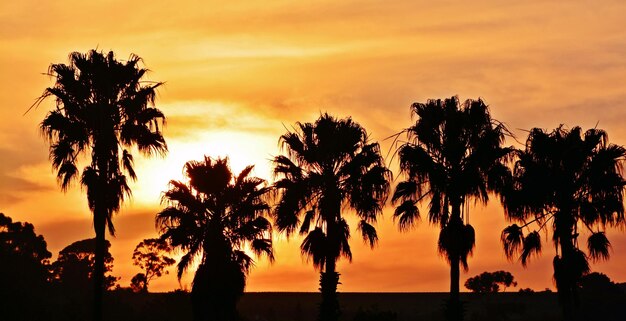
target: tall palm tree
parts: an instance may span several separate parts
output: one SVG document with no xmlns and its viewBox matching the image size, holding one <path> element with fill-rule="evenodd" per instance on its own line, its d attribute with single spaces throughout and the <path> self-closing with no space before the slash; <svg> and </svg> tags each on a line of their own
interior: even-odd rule
<svg viewBox="0 0 626 321">
<path fill-rule="evenodd" d="M 279 202 L 275 209 L 275 223 L 279 231 L 285 232 L 288 237 L 292 235 L 298 226 L 300 235 L 306 235 L 301 245 L 301 253 L 312 260 L 315 268 L 320 270 L 320 288 L 322 295 L 319 319 L 326 321 L 338 320 L 339 308 L 336 292 L 340 274 L 336 272 L 336 263 L 340 257 L 353 258 L 349 245 L 350 229 L 342 214 L 342 208 L 353 208 L 359 218 L 358 229 L 362 233 L 363 239 L 373 247 L 379 238 L 373 225 L 381 212 L 388 194 L 391 172 L 386 168 L 377 143 L 370 142 L 364 128 L 350 118 L 336 119 L 325 113 L 314 123 L 297 123 L 296 129 L 281 136 L 280 141 L 287 152 L 287 156 L 281 155 L 274 158 L 274 174 L 279 178 L 274 184 L 279 196 Z"/>
<path fill-rule="evenodd" d="M 161 128 L 165 118 L 161 111 L 154 107 L 156 90 L 162 83 L 147 82 L 142 79 L 147 70 L 138 66 L 141 59 L 134 54 L 125 62 L 116 61 L 113 51 L 106 54 L 91 49 L 86 55 L 75 51 L 69 55 L 69 64 L 52 64 L 49 68 L 49 75 L 56 78 L 55 85 L 46 89 L 36 102 L 35 107 L 51 96 L 55 98 L 56 107 L 46 115 L 40 126 L 45 138 L 50 142 L 50 157 L 62 190 L 66 191 L 74 179 L 80 176 L 80 184 L 86 188 L 89 207 L 93 214 L 93 223 L 96 235 L 96 246 L 94 282 L 94 320 L 102 319 L 102 305 L 105 243 L 105 228 L 113 236 L 115 231 L 112 219 L 113 214 L 118 212 L 123 201 L 132 194 L 127 179 L 136 180 L 131 149 L 136 146 L 140 153 L 148 155 L 156 154 L 163 155 L 167 152 L 167 146 L 161 132 Z M 77 166 L 81 155 L 90 156 L 88 165 L 80 172 Z"/>
<path fill-rule="evenodd" d="M 607 133 L 598 129 L 590 129 L 583 133 L 579 126 L 568 131 L 561 126 L 550 132 L 536 128 L 530 131 L 524 150 L 518 152 L 514 170 L 514 183 L 505 195 L 503 202 L 507 217 L 521 225 L 513 224 L 503 230 L 502 239 L 506 255 L 510 258 L 518 257 L 525 267 L 532 256 L 539 254 L 542 249 L 540 231 L 551 231 L 556 253 L 553 261 L 554 277 L 565 319 L 571 320 L 578 300 L 576 289 L 581 277 L 589 272 L 589 260 L 609 259 L 610 243 L 605 234 L 606 226 L 625 226 L 623 196 L 625 182 L 621 172 L 626 151 L 623 147 L 608 143 Z M 588 232 L 588 255 L 579 249 L 578 238 L 581 229 Z M 530 230 L 530 226 L 537 226 L 536 230 Z"/>
<path fill-rule="evenodd" d="M 400 168 L 406 179 L 398 184 L 392 198 L 393 203 L 399 202 L 394 214 L 401 230 L 408 230 L 421 217 L 417 204 L 428 199 L 428 219 L 433 224 L 438 224 L 441 229 L 438 244 L 439 251 L 446 259 L 450 265 L 450 299 L 446 311 L 448 319 L 459 320 L 463 318 L 459 294 L 460 265 L 467 271 L 468 266 L 467 259 L 472 252 L 475 244 L 475 235 L 473 227 L 469 223 L 469 205 L 472 200 L 487 204 L 490 192 L 499 192 L 505 184 L 510 173 L 505 164 L 512 148 L 501 147 L 507 130 L 503 124 L 492 119 L 487 105 L 481 100 L 467 100 L 461 104 L 456 96 L 445 100 L 429 100 L 425 103 L 414 103 L 411 107 L 412 114 L 416 115 L 417 119 L 414 125 L 406 129 L 407 141 L 398 148 Z"/>
<path fill-rule="evenodd" d="M 272 262 L 274 258 L 271 237 L 271 223 L 262 215 L 269 212 L 270 207 L 264 199 L 270 188 L 265 186 L 265 180 L 249 176 L 254 166 L 248 166 L 239 175 L 234 176 L 229 167 L 227 158 L 214 160 L 205 156 L 204 161 L 188 161 L 184 168 L 188 182 L 170 180 L 170 188 L 162 198 L 169 205 L 156 215 L 156 223 L 162 232 L 161 239 L 169 242 L 172 247 L 180 249 L 185 252 L 177 266 L 177 275 L 179 280 L 184 272 L 196 262 L 200 262 L 193 281 L 192 292 L 192 301 L 195 320 L 232 321 L 236 316 L 236 304 L 239 297 L 243 294 L 246 276 L 255 262 L 245 251 L 249 248 L 257 255 L 265 254 Z"/>
</svg>

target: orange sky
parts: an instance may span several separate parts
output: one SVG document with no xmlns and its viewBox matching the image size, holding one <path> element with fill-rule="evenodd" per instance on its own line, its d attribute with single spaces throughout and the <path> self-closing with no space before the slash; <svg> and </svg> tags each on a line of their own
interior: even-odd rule
<svg viewBox="0 0 626 321">
<path fill-rule="evenodd" d="M 133 186 L 134 197 L 114 219 L 119 234 L 111 240 L 116 274 L 125 287 L 138 269 L 131 264 L 132 248 L 144 238 L 155 237 L 154 216 L 159 209 L 159 198 L 169 179 L 180 178 L 183 162 L 203 156 L 230 156 L 235 171 L 248 164 L 257 164 L 256 175 L 270 179 L 269 159 L 278 153 L 277 138 L 295 121 L 312 121 L 325 111 L 340 117 L 351 116 L 368 130 L 373 140 L 380 141 L 410 124 L 409 104 L 458 94 L 462 99 L 482 97 L 490 104 L 493 117 L 507 123 L 522 142 L 529 127 L 553 128 L 560 124 L 606 128 L 613 143 L 626 145 L 626 4 L 622 1 L 572 1 L 568 2 L 438 1 L 274 1 L 234 2 L 214 1 L 19 1 L 0 1 L 0 189 L 0 211 L 18 220 L 33 222 L 54 254 L 73 241 L 94 236 L 85 196 L 77 185 L 64 195 L 58 188 L 47 157 L 49 149 L 38 132 L 38 124 L 54 103 L 50 100 L 38 109 L 22 115 L 53 80 L 43 75 L 50 63 L 66 62 L 69 51 L 113 50 L 121 60 L 133 52 L 144 58 L 151 80 L 167 81 L 160 90 L 158 104 L 168 118 L 165 136 L 171 150 L 166 159 L 137 160 L 139 181 Z M 445 291 L 448 287 L 448 266 L 436 253 L 437 229 L 423 221 L 416 230 L 401 235 L 391 221 L 392 207 L 378 224 L 380 245 L 371 252 L 357 236 L 352 239 L 354 262 L 340 261 L 341 291 Z M 486 208 L 472 208 L 472 218 L 478 237 L 476 251 L 462 280 L 485 271 L 504 270 L 512 271 L 521 286 L 540 290 L 551 286 L 551 246 L 546 242 L 544 255 L 525 269 L 504 259 L 498 234 L 506 224 L 496 199 Z M 271 266 L 262 259 L 249 277 L 248 291 L 317 291 L 318 275 L 299 255 L 299 241 L 276 237 L 277 261 Z M 615 231 L 609 233 L 614 252 L 610 262 L 594 264 L 593 269 L 608 274 L 614 281 L 626 281 L 626 234 Z M 173 274 L 152 282 L 151 291 L 167 291 L 179 287 Z M 389 149 L 389 141 L 382 141 L 383 151 Z"/>
</svg>

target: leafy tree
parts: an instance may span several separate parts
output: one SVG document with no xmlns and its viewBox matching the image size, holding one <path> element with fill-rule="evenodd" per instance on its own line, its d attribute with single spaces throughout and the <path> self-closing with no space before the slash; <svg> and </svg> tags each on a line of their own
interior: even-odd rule
<svg viewBox="0 0 626 321">
<path fill-rule="evenodd" d="M 602 273 L 597 272 L 593 272 L 587 274 L 582 277 L 579 283 L 579 287 L 583 292 L 587 292 L 591 294 L 615 294 L 621 292 L 620 288 L 606 275 Z"/>
<path fill-rule="evenodd" d="M 502 271 L 497 271 L 495 272 L 484 272 L 474 277 L 467 279 L 465 283 L 465 287 L 475 293 L 492 293 L 499 292 L 500 288 L 500 285 L 504 286 L 504 292 L 506 288 L 512 285 L 515 287 L 517 284 L 514 280 L 513 276 L 510 272 Z"/>
<path fill-rule="evenodd" d="M 174 264 L 176 261 L 165 254 L 171 250 L 167 243 L 160 239 L 145 239 L 137 245 L 133 253 L 133 264 L 141 268 L 145 272 L 140 274 L 142 274 L 144 278 L 143 285 L 143 292 L 148 292 L 148 284 L 153 279 L 169 273 L 166 268 Z"/>
<path fill-rule="evenodd" d="M 142 79 L 148 70 L 139 67 L 141 58 L 132 54 L 126 62 L 116 61 L 113 51 L 106 54 L 91 49 L 86 55 L 75 51 L 69 55 L 69 64 L 51 64 L 48 74 L 57 79 L 55 85 L 46 89 L 35 105 L 50 97 L 55 97 L 56 107 L 47 114 L 41 125 L 41 130 L 50 144 L 50 157 L 53 167 L 57 172 L 57 179 L 63 191 L 67 190 L 74 179 L 80 176 L 80 184 L 86 188 L 89 207 L 93 214 L 93 224 L 96 236 L 94 275 L 94 320 L 102 320 L 102 300 L 105 266 L 105 228 L 113 236 L 115 231 L 112 218 L 124 200 L 132 194 L 127 179 L 136 180 L 131 147 L 137 147 L 140 152 L 147 155 L 167 153 L 167 147 L 161 132 L 164 115 L 154 105 L 157 88 L 163 83 L 147 82 Z M 87 155 L 91 157 L 87 166 L 80 172 L 77 166 L 81 155 Z"/>
<path fill-rule="evenodd" d="M 51 254 L 47 249 L 47 244 L 42 235 L 37 235 L 32 224 L 25 222 L 14 222 L 11 218 L 0 213 L 0 309 L 3 318 L 28 319 L 40 313 L 41 306 L 32 306 L 32 302 L 39 302 L 45 299 L 46 295 L 44 291 L 47 285 L 49 262 Z M 35 315 L 28 314 L 33 312 Z"/>
<path fill-rule="evenodd" d="M 194 277 L 192 291 L 192 303 L 196 320 L 234 320 L 236 316 L 236 304 L 239 297 L 243 294 L 246 276 L 255 262 L 246 252 L 247 248 L 257 255 L 265 254 L 272 262 L 274 258 L 271 237 L 271 224 L 263 215 L 271 209 L 264 199 L 269 190 L 263 179 L 249 176 L 254 166 L 248 166 L 237 176 L 232 174 L 227 158 L 213 159 L 205 156 L 204 161 L 188 161 L 184 168 L 188 182 L 170 180 L 170 188 L 162 198 L 169 205 L 158 214 L 155 221 L 162 231 L 161 239 L 169 242 L 172 247 L 181 249 L 184 253 L 177 266 L 178 279 L 196 260 L 199 264 Z"/>
<path fill-rule="evenodd" d="M 47 249 L 47 244 L 42 235 L 37 235 L 34 230 L 34 226 L 27 222 L 14 222 L 11 218 L 0 212 L 0 256 L 2 259 L 2 264 L 0 264 L 0 276 L 2 279 L 3 288 L 7 288 L 8 285 L 13 284 L 23 287 L 25 282 L 37 280 L 43 282 L 48 278 L 47 268 L 51 254 Z"/>
<path fill-rule="evenodd" d="M 428 218 L 430 223 L 439 225 L 440 229 L 438 248 L 450 265 L 450 300 L 446 306 L 448 319 L 461 320 L 463 316 L 459 295 L 460 267 L 468 269 L 467 259 L 472 253 L 475 243 L 475 230 L 469 223 L 469 205 L 472 200 L 486 204 L 489 199 L 489 192 L 500 192 L 510 178 L 510 172 L 505 164 L 512 150 L 502 146 L 507 129 L 504 125 L 491 118 L 488 106 L 481 100 L 467 100 L 461 104 L 456 96 L 445 100 L 429 100 L 425 103 L 414 103 L 411 107 L 412 113 L 418 117 L 415 124 L 405 130 L 407 141 L 398 148 L 401 174 L 407 179 L 398 184 L 393 195 L 392 202 L 399 203 L 394 214 L 400 229 L 405 231 L 412 227 L 421 216 L 417 204 L 428 199 Z"/>
<path fill-rule="evenodd" d="M 567 131 L 562 125 L 550 132 L 536 128 L 530 131 L 524 150 L 518 152 L 514 170 L 515 181 L 504 197 L 505 213 L 509 219 L 522 225 L 513 224 L 502 231 L 502 239 L 506 255 L 511 259 L 519 257 L 523 266 L 527 265 L 531 257 L 540 253 L 542 249 L 540 231 L 551 232 L 556 254 L 553 261 L 554 277 L 565 319 L 573 319 L 573 310 L 578 304 L 577 285 L 589 270 L 589 260 L 607 260 L 610 254 L 610 243 L 605 234 L 605 228 L 613 226 L 624 227 L 623 195 L 625 182 L 621 170 L 626 151 L 622 146 L 609 144 L 606 132 L 599 129 L 591 129 L 583 132 L 579 126 Z M 590 232 L 587 242 L 588 255 L 578 248 L 579 227 Z"/>
<path fill-rule="evenodd" d="M 352 258 L 349 242 L 350 230 L 347 222 L 342 215 L 342 208 L 353 208 L 359 218 L 358 229 L 366 242 L 373 247 L 379 238 L 373 225 L 380 214 L 388 193 L 391 173 L 385 166 L 378 144 L 370 142 L 364 128 L 350 118 L 338 120 L 327 114 L 323 114 L 315 123 L 298 123 L 294 132 L 289 132 L 281 136 L 280 141 L 288 154 L 274 157 L 274 173 L 279 178 L 274 185 L 278 192 L 279 202 L 275 209 L 275 222 L 278 229 L 289 237 L 298 229 L 299 235 L 306 235 L 301 246 L 301 253 L 312 260 L 314 267 L 320 270 L 320 289 L 322 296 L 318 320 L 331 321 L 337 320 L 340 311 L 336 292 L 340 274 L 336 272 L 336 263 L 340 257 Z"/>
<path fill-rule="evenodd" d="M 615 321 L 624 319 L 624 307 L 626 304 L 626 293 L 606 275 L 598 272 L 593 272 L 587 274 L 582 277 L 578 285 L 580 290 L 582 306 L 581 311 L 577 311 L 577 316 L 582 320 L 600 320 Z"/>
<path fill-rule="evenodd" d="M 90 291 L 89 285 L 93 283 L 94 274 L 96 243 L 96 239 L 92 238 L 74 242 L 60 251 L 57 260 L 52 265 L 53 274 L 52 278 L 54 282 L 62 287 L 67 293 L 78 293 L 83 294 Z M 105 252 L 104 261 L 105 265 L 104 286 L 104 290 L 112 290 L 115 286 L 118 278 L 107 274 L 112 271 L 114 260 L 109 251 L 110 243 L 107 239 L 105 243 Z"/>
<path fill-rule="evenodd" d="M 131 282 L 130 287 L 132 291 L 136 293 L 141 292 L 147 292 L 147 279 L 145 274 L 143 273 L 137 273 L 131 280 Z"/>
</svg>

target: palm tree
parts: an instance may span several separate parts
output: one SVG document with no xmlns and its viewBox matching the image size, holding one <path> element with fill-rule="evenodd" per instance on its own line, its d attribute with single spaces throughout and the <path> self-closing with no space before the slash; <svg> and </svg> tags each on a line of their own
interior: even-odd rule
<svg viewBox="0 0 626 321">
<path fill-rule="evenodd" d="M 553 261 L 554 277 L 565 319 L 571 321 L 578 299 L 576 289 L 581 277 L 589 272 L 589 260 L 609 259 L 610 243 L 605 234 L 606 226 L 625 226 L 623 196 L 625 182 L 622 173 L 622 166 L 626 151 L 623 147 L 608 143 L 607 133 L 598 129 L 590 129 L 583 133 L 580 127 L 575 127 L 569 131 L 561 126 L 550 132 L 536 128 L 530 131 L 524 150 L 518 152 L 514 170 L 514 183 L 504 197 L 505 213 L 510 220 L 520 223 L 509 226 L 501 234 L 506 255 L 511 259 L 518 257 L 525 267 L 532 256 L 542 252 L 540 231 L 551 232 L 556 254 Z M 588 231 L 588 255 L 579 249 L 578 239 L 579 229 Z M 530 231 L 531 225 L 537 225 L 537 230 Z"/>
<path fill-rule="evenodd" d="M 459 320 L 463 318 L 459 294 L 460 265 L 467 271 L 468 267 L 467 258 L 472 253 L 475 243 L 475 235 L 473 227 L 469 223 L 469 205 L 472 200 L 486 204 L 489 199 L 489 192 L 499 192 L 510 176 L 510 172 L 505 165 L 512 148 L 501 147 L 507 130 L 503 124 L 492 119 L 487 105 L 481 100 L 466 100 L 462 105 L 456 96 L 445 100 L 429 100 L 425 103 L 414 103 L 411 107 L 412 113 L 418 117 L 415 124 L 405 130 L 408 141 L 402 144 L 398 149 L 400 168 L 406 179 L 398 184 L 392 198 L 393 203 L 399 203 L 393 216 L 398 220 L 400 230 L 407 231 L 421 217 L 417 204 L 428 199 L 428 219 L 433 224 L 438 224 L 441 229 L 438 244 L 439 251 L 446 259 L 451 267 L 450 299 L 446 311 L 448 319 Z"/>
<path fill-rule="evenodd" d="M 63 191 L 67 190 L 74 179 L 80 176 L 80 184 L 86 188 L 89 207 L 93 214 L 93 223 L 96 235 L 96 248 L 94 274 L 94 320 L 102 319 L 102 306 L 105 242 L 105 228 L 113 236 L 115 231 L 112 219 L 113 214 L 118 212 L 123 201 L 132 194 L 127 179 L 136 180 L 131 149 L 136 146 L 140 153 L 148 155 L 156 154 L 163 155 L 167 152 L 167 146 L 161 132 L 164 116 L 159 109 L 154 108 L 156 90 L 162 83 L 147 82 L 142 80 L 147 70 L 138 66 L 141 59 L 134 54 L 125 62 L 116 61 L 113 51 L 105 54 L 92 49 L 86 54 L 74 52 L 69 55 L 69 64 L 52 64 L 49 68 L 49 75 L 56 78 L 55 85 L 46 89 L 33 106 L 37 106 L 48 97 L 55 97 L 56 107 L 47 114 L 40 126 L 45 138 L 49 141 L 52 166 L 57 172 L 57 179 Z M 81 155 L 91 156 L 90 161 L 80 174 L 77 165 Z"/>
<path fill-rule="evenodd" d="M 377 143 L 371 143 L 364 128 L 350 118 L 338 120 L 327 114 L 323 114 L 315 123 L 297 123 L 296 129 L 281 136 L 282 147 L 287 150 L 287 156 L 281 155 L 274 158 L 274 174 L 279 178 L 274 184 L 279 196 L 279 202 L 275 209 L 275 223 L 279 231 L 286 233 L 289 238 L 299 225 L 299 235 L 306 235 L 301 245 L 301 253 L 313 261 L 314 267 L 320 270 L 320 290 L 322 294 L 322 302 L 320 308 L 319 320 L 330 321 L 337 320 L 340 312 L 336 292 L 340 274 L 336 272 L 336 263 L 341 256 L 351 260 L 352 255 L 348 241 L 350 237 L 350 229 L 342 214 L 342 208 L 353 208 L 360 220 L 358 226 L 364 240 L 373 247 L 379 238 L 373 225 L 380 214 L 388 193 L 391 173 L 385 166 Z"/>
<path fill-rule="evenodd" d="M 162 199 L 169 205 L 156 215 L 156 223 L 162 232 L 161 239 L 169 242 L 172 247 L 180 249 L 185 252 L 177 266 L 178 280 L 195 262 L 200 262 L 193 281 L 192 298 L 195 320 L 207 320 L 230 321 L 235 319 L 237 299 L 243 294 L 246 276 L 255 262 L 245 251 L 249 248 L 257 255 L 265 254 L 272 262 L 274 258 L 271 237 L 271 223 L 262 215 L 269 212 L 270 207 L 264 199 L 270 188 L 264 186 L 265 180 L 249 176 L 254 166 L 248 166 L 237 176 L 233 176 L 228 164 L 228 158 L 214 160 L 205 156 L 204 161 L 188 161 L 184 168 L 188 182 L 170 180 L 170 187 Z"/>
</svg>

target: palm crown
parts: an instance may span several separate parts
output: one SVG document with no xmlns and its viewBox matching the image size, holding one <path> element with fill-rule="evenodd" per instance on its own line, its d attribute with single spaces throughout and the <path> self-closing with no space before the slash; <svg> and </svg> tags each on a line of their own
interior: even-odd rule
<svg viewBox="0 0 626 321">
<path fill-rule="evenodd" d="M 214 160 L 206 156 L 203 161 L 190 161 L 185 164 L 185 173 L 189 180 L 188 182 L 170 180 L 170 188 L 162 198 L 170 205 L 157 215 L 157 225 L 162 231 L 161 239 L 169 240 L 173 247 L 178 247 L 185 252 L 178 265 L 178 279 L 190 267 L 196 257 L 200 258 L 200 265 L 234 262 L 242 272 L 248 272 L 254 261 L 245 251 L 248 245 L 253 252 L 258 255 L 265 254 L 273 261 L 273 254 L 271 236 L 271 224 L 262 214 L 269 212 L 269 207 L 263 198 L 270 188 L 261 186 L 266 182 L 259 178 L 249 176 L 254 166 L 248 166 L 239 175 L 234 176 L 229 167 L 227 158 Z"/>
<path fill-rule="evenodd" d="M 625 182 L 622 176 L 622 163 L 626 154 L 626 150 L 620 146 L 609 144 L 606 133 L 598 129 L 590 129 L 583 133 L 579 126 L 567 131 L 561 126 L 551 132 L 535 128 L 529 134 L 524 150 L 518 152 L 514 172 L 515 182 L 505 194 L 504 203 L 506 216 L 510 219 L 523 225 L 512 224 L 502 232 L 502 239 L 506 255 L 510 258 L 518 257 L 525 267 L 532 255 L 538 254 L 542 249 L 540 231 L 549 228 L 552 232 L 552 238 L 557 254 L 554 259 L 554 275 L 565 313 L 571 313 L 569 306 L 575 299 L 575 288 L 581 277 L 589 271 L 588 257 L 594 260 L 608 259 L 610 252 L 610 244 L 604 231 L 608 226 L 624 226 L 623 190 Z M 578 233 L 588 231 L 588 256 L 578 248 Z M 536 223 L 537 229 L 530 232 L 530 225 Z M 525 236 L 523 229 L 528 229 Z"/>
<path fill-rule="evenodd" d="M 430 100 L 425 104 L 415 102 L 412 106 L 412 113 L 418 117 L 417 122 L 406 130 L 408 141 L 398 148 L 401 172 L 405 174 L 406 180 L 398 183 L 391 202 L 400 202 L 394 214 L 398 221 L 399 227 L 404 230 L 411 228 L 421 216 L 417 204 L 428 199 L 428 218 L 431 223 L 439 224 L 442 229 L 439 242 L 439 249 L 448 258 L 459 256 L 463 265 L 467 267 L 466 259 L 473 249 L 474 243 L 474 231 L 468 222 L 456 236 L 448 227 L 452 222 L 463 218 L 469 222 L 469 212 L 466 206 L 473 199 L 486 203 L 489 198 L 489 191 L 501 191 L 511 176 L 505 164 L 512 149 L 501 147 L 507 130 L 504 125 L 491 119 L 488 108 L 482 100 L 468 100 L 461 105 L 457 97 L 443 100 Z"/>
<path fill-rule="evenodd" d="M 50 157 L 62 189 L 66 190 L 70 185 L 71 181 L 79 175 L 78 164 L 80 154 L 91 156 L 90 164 L 83 169 L 81 182 L 87 189 L 89 206 L 96 216 L 102 215 L 110 232 L 114 234 L 114 227 L 111 219 L 113 213 L 119 210 L 121 202 L 132 192 L 127 183 L 127 176 L 134 180 L 136 176 L 133 166 L 133 158 L 131 147 L 136 146 L 140 152 L 147 154 L 163 154 L 167 152 L 167 146 L 160 130 L 165 117 L 160 110 L 153 107 L 157 88 L 163 83 L 146 83 L 141 81 L 147 70 L 137 66 L 141 60 L 138 56 L 132 56 L 124 63 L 116 61 L 113 53 L 109 52 L 106 56 L 99 52 L 93 50 L 86 54 L 75 52 L 69 55 L 70 64 L 52 64 L 48 73 L 56 77 L 55 87 L 47 88 L 37 103 L 51 96 L 56 97 L 56 108 L 49 112 L 41 124 L 41 130 L 50 142 Z"/>
<path fill-rule="evenodd" d="M 349 118 L 340 121 L 324 113 L 315 123 L 297 123 L 298 129 L 280 137 L 288 156 L 281 155 L 274 158 L 274 174 L 281 179 L 276 181 L 275 186 L 280 193 L 280 199 L 275 211 L 277 229 L 291 235 L 299 225 L 299 233 L 306 236 L 301 247 L 302 253 L 312 259 L 314 266 L 321 269 L 326 261 L 330 259 L 335 260 L 342 255 L 351 259 L 351 251 L 348 242 L 350 235 L 349 226 L 341 214 L 342 207 L 352 207 L 360 219 L 358 227 L 365 241 L 372 246 L 377 242 L 376 230 L 372 225 L 380 214 L 388 192 L 391 173 L 385 166 L 379 150 L 379 144 L 369 142 L 365 130 Z"/>
</svg>

